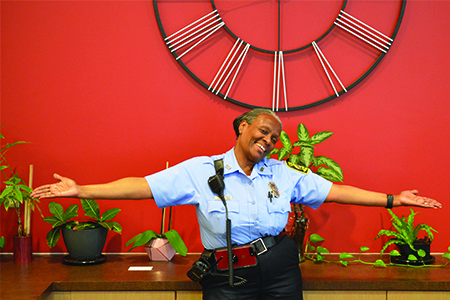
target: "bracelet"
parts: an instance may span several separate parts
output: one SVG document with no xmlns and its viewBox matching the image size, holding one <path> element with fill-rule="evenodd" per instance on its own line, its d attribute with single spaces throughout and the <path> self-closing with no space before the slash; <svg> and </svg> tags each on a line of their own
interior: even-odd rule
<svg viewBox="0 0 450 300">
<path fill-rule="evenodd" d="M 387 194 L 387 204 L 385 208 L 390 209 L 394 208 L 393 207 L 393 203 L 394 199 L 393 195 L 389 194 Z"/>
</svg>

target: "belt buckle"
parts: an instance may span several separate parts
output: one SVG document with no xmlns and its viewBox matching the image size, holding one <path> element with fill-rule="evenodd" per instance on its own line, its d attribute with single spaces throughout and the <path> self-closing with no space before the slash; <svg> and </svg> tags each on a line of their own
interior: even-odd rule
<svg viewBox="0 0 450 300">
<path fill-rule="evenodd" d="M 255 245 L 256 254 L 259 255 L 264 253 L 268 251 L 268 250 L 262 238 L 260 238 L 256 239 L 257 240 L 251 242 L 250 244 Z M 260 243 L 261 244 L 263 249 L 261 251 L 257 250 L 261 247 L 258 247 L 254 244 L 258 243 L 259 241 Z"/>
</svg>

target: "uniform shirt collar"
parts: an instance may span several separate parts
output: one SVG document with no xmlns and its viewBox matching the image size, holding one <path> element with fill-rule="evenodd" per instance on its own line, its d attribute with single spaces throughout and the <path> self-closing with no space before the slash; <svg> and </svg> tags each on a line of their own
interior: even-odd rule
<svg viewBox="0 0 450 300">
<path fill-rule="evenodd" d="M 243 174 L 245 174 L 239 165 L 236 158 L 234 151 L 234 146 L 233 148 L 224 154 L 224 175 L 229 174 L 235 172 L 239 172 Z M 250 179 L 258 175 L 256 174 L 263 175 L 271 175 L 272 173 L 270 169 L 267 164 L 267 158 L 264 158 L 262 161 L 255 165 L 250 176 Z"/>
</svg>

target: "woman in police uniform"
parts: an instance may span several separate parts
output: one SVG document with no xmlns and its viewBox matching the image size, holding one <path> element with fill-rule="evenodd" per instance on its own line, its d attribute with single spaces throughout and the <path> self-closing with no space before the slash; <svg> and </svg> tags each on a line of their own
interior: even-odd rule
<svg viewBox="0 0 450 300">
<path fill-rule="evenodd" d="M 363 190 L 354 187 L 334 184 L 306 169 L 280 161 L 266 158 L 278 142 L 282 128 L 280 119 L 270 110 L 256 109 L 237 117 L 233 124 L 237 137 L 235 146 L 224 154 L 211 157 L 198 157 L 188 160 L 173 167 L 144 178 L 125 178 L 105 184 L 79 186 L 72 180 L 55 174 L 58 183 L 41 186 L 34 191 L 32 196 L 39 198 L 68 197 L 106 199 L 154 199 L 159 208 L 175 205 L 189 204 L 195 206 L 200 227 L 201 239 L 207 253 L 227 246 L 226 231 L 226 216 L 231 220 L 231 244 L 238 245 L 251 246 L 258 263 L 234 269 L 235 287 L 230 286 L 227 276 L 228 270 L 221 271 L 214 267 L 213 276 L 207 276 L 201 280 L 204 299 L 302 299 L 302 285 L 296 244 L 288 237 L 284 236 L 283 230 L 286 225 L 291 202 L 300 203 L 315 209 L 325 202 L 331 202 L 369 206 L 417 206 L 431 208 L 442 207 L 438 201 L 417 195 L 417 190 L 405 191 L 395 196 Z M 216 173 L 213 161 L 223 159 L 223 175 L 225 186 L 223 197 L 227 205 L 228 214 L 222 200 L 213 192 L 208 184 L 208 179 Z"/>
</svg>

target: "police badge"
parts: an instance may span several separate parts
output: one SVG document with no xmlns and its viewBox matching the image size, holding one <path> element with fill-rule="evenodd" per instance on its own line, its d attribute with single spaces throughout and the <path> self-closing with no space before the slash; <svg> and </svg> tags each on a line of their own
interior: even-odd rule
<svg viewBox="0 0 450 300">
<path fill-rule="evenodd" d="M 275 198 L 279 198 L 280 195 L 279 190 L 275 183 L 273 182 L 269 182 L 269 188 Z"/>
</svg>

